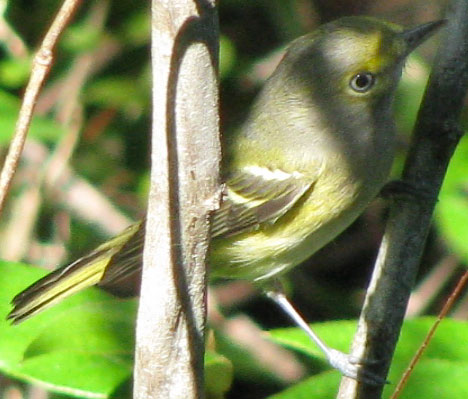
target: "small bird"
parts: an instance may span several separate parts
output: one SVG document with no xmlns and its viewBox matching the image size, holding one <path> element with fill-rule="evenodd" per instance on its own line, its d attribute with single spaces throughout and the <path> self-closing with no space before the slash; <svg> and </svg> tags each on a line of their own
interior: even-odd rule
<svg viewBox="0 0 468 399">
<path fill-rule="evenodd" d="M 330 348 L 318 338 L 295 310 L 276 283 L 278 277 L 303 261 L 333 239 L 354 221 L 379 192 L 387 181 L 394 154 L 395 132 L 391 106 L 407 55 L 442 25 L 443 21 L 430 22 L 408 30 L 371 17 L 346 17 L 326 24 L 292 42 L 281 62 L 265 84 L 243 126 L 224 140 L 223 174 L 224 191 L 221 206 L 212 216 L 209 272 L 212 278 L 232 278 L 253 281 L 297 322 L 325 354 L 331 365 L 347 376 L 371 383 L 384 383 L 383 379 L 366 371 L 348 355 Z M 78 260 L 51 273 L 24 290 L 13 299 L 14 308 L 8 317 L 14 323 L 19 323 L 80 290 L 95 284 L 106 286 L 141 270 L 145 222 L 140 221 Z"/>
</svg>

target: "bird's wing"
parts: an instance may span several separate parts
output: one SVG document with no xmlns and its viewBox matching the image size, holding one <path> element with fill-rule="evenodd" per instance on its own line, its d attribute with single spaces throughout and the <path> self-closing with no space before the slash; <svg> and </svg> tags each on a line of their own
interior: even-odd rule
<svg viewBox="0 0 468 399">
<path fill-rule="evenodd" d="M 222 235 L 227 236 L 258 228 L 263 223 L 273 223 L 290 209 L 304 194 L 313 184 L 300 173 L 286 173 L 278 170 L 272 171 L 256 167 L 245 169 L 232 175 L 227 181 L 223 199 L 221 207 L 213 214 L 211 233 L 213 238 Z M 143 220 L 134 230 L 132 235 L 125 244 L 120 247 L 119 251 L 111 256 L 104 273 L 99 283 L 101 285 L 113 284 L 128 275 L 130 271 L 137 271 L 141 267 L 145 230 L 145 221 Z"/>
<path fill-rule="evenodd" d="M 118 236 L 103 244 L 87 255 L 64 267 L 60 268 L 33 284 L 13 299 L 14 308 L 7 317 L 14 323 L 18 323 L 49 307 L 74 293 L 94 284 L 106 285 L 117 281 L 133 273 L 141 270 L 145 228 L 145 220 L 131 226 Z M 232 175 L 226 182 L 225 195 L 220 209 L 214 213 L 212 223 L 212 236 L 228 236 L 258 228 L 263 223 L 274 223 L 291 209 L 312 186 L 314 182 L 299 173 L 289 173 L 256 167 L 245 169 Z"/>
<path fill-rule="evenodd" d="M 221 206 L 212 216 L 211 233 L 213 237 L 234 235 L 247 231 L 258 229 L 262 223 L 274 223 L 282 216 L 287 213 L 312 186 L 314 182 L 297 172 L 291 173 L 259 167 L 249 167 L 233 174 L 227 179 Z"/>
</svg>

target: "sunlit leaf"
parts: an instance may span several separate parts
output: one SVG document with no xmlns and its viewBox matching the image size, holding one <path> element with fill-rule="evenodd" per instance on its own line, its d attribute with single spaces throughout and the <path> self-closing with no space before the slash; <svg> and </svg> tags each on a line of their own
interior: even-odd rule
<svg viewBox="0 0 468 399">
<path fill-rule="evenodd" d="M 21 264 L 0 262 L 0 367 L 4 374 L 23 380 L 43 385 L 49 390 L 79 397 L 100 398 L 108 398 L 116 388 L 131 376 L 133 364 L 133 333 L 136 304 L 135 300 L 119 300 L 97 289 L 89 289 L 68 299 L 54 307 L 18 325 L 12 326 L 5 318 L 10 309 L 9 303 L 14 296 L 28 285 L 44 275 L 44 270 Z"/>
<path fill-rule="evenodd" d="M 468 323 L 447 319 L 442 322 L 435 335 L 417 366 L 414 373 L 410 378 L 406 392 L 402 397 L 407 398 L 421 397 L 434 399 L 441 398 L 460 399 L 466 397 L 468 390 L 468 382 L 462 377 L 468 370 L 468 346 L 463 344 L 468 338 Z M 433 317 L 405 321 L 400 337 L 389 375 L 389 380 L 394 383 L 386 387 L 384 397 L 388 397 L 394 388 L 413 356 L 421 345 L 428 331 L 435 321 Z M 332 393 L 336 392 L 339 375 L 337 371 L 332 370 L 328 372 L 336 376 L 335 380 L 326 373 L 320 373 L 270 398 L 279 399 L 299 398 L 306 397 L 331 397 Z M 310 325 L 314 331 L 332 347 L 347 352 L 356 326 L 356 321 L 335 321 Z M 273 341 L 312 356 L 323 356 L 305 334 L 298 328 L 275 329 L 270 332 Z M 334 386 L 329 386 L 333 381 L 336 381 Z"/>
</svg>

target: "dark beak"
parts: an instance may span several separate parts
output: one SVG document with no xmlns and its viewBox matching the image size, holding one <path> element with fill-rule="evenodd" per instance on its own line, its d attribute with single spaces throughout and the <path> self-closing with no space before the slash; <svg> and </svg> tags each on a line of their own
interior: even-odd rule
<svg viewBox="0 0 468 399">
<path fill-rule="evenodd" d="M 404 31 L 401 34 L 403 38 L 407 44 L 407 55 L 433 34 L 441 27 L 446 23 L 446 20 L 439 20 L 437 21 L 429 22 Z"/>
</svg>

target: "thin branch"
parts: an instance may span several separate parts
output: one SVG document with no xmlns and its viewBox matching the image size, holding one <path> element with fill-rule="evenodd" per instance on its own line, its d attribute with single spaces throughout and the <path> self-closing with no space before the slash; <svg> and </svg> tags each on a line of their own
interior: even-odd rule
<svg viewBox="0 0 468 399">
<path fill-rule="evenodd" d="M 9 189 L 20 159 L 39 92 L 52 65 L 53 59 L 53 51 L 62 33 L 80 4 L 82 0 L 65 0 L 63 4 L 45 37 L 38 52 L 35 57 L 30 79 L 27 86 L 21 107 L 13 138 L 0 176 L 0 214 L 2 212 Z"/>
<path fill-rule="evenodd" d="M 52 189 L 66 168 L 76 146 L 82 126 L 82 113 L 79 95 L 82 88 L 92 71 L 91 65 L 96 51 L 92 51 L 81 55 L 74 61 L 72 67 L 68 71 L 64 86 L 67 90 L 62 90 L 61 95 L 56 98 L 58 110 L 55 119 L 66 128 L 66 132 L 61 139 L 48 159 L 46 151 L 41 147 L 37 155 L 35 164 L 30 166 L 32 177 L 31 182 L 17 200 L 18 203 L 13 205 L 13 210 L 4 239 L 7 244 L 0 249 L 0 253 L 8 260 L 21 260 L 28 249 L 33 230 L 43 199 L 41 192 L 45 182 L 48 189 Z M 109 1 L 100 0 L 90 7 L 86 24 L 96 30 L 102 30 L 108 13 Z M 27 150 L 23 149 L 23 159 Z"/>
<path fill-rule="evenodd" d="M 396 198 L 391 207 L 388 221 L 372 279 L 369 287 L 353 345 L 353 355 L 366 359 L 378 360 L 380 362 L 372 366 L 373 370 L 383 377 L 387 375 L 403 321 L 408 301 L 415 279 L 437 197 L 450 159 L 462 134 L 458 121 L 462 108 L 468 85 L 468 0 L 455 0 L 452 5 L 447 18 L 448 22 L 444 34 L 444 39 L 437 56 L 418 117 L 408 157 L 402 178 L 421 193 L 421 197 L 410 199 Z M 344 378 L 341 385 L 338 397 L 343 399 L 360 398 L 380 398 L 383 387 L 369 386 Z"/>
<path fill-rule="evenodd" d="M 454 311 L 452 312 L 451 317 L 456 320 L 462 320 L 464 321 L 468 319 L 468 292 L 465 292 L 464 296 L 461 299 L 457 305 Z"/>
<path fill-rule="evenodd" d="M 391 399 L 397 399 L 406 385 L 413 370 L 417 363 L 428 346 L 441 322 L 452 308 L 456 300 L 462 291 L 468 281 L 468 271 L 466 271 L 459 280 L 456 286 L 450 295 L 440 312 L 435 323 L 433 325 L 427 334 L 423 342 L 414 356 L 394 391 L 390 398 Z"/>
<path fill-rule="evenodd" d="M 153 113 L 151 186 L 149 200 L 140 302 L 137 320 L 134 393 L 134 399 L 180 399 L 203 399 L 203 370 L 205 303 L 205 267 L 209 238 L 209 214 L 219 203 L 219 179 L 220 147 L 218 135 L 217 90 L 217 18 L 214 0 L 152 0 Z"/>
</svg>

